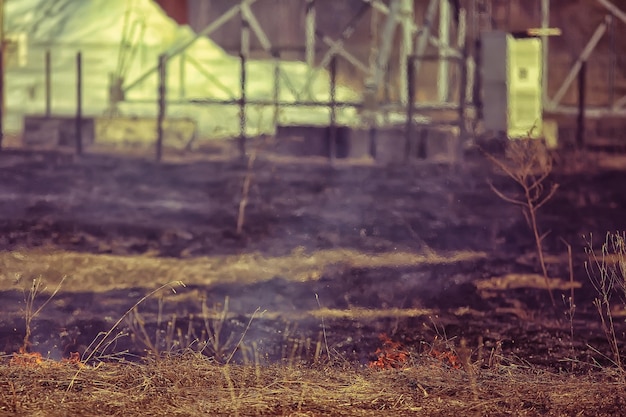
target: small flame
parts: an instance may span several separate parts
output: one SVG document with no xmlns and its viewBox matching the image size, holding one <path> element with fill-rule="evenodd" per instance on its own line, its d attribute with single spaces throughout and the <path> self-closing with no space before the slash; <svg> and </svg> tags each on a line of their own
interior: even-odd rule
<svg viewBox="0 0 626 417">
<path fill-rule="evenodd" d="M 30 353 L 26 351 L 25 347 L 20 347 L 19 351 L 13 355 L 10 361 L 10 365 L 13 366 L 32 367 L 41 366 L 44 362 L 41 354 L 37 352 Z"/>
<path fill-rule="evenodd" d="M 383 347 L 376 350 L 377 360 L 369 363 L 369 368 L 382 369 L 401 369 L 406 367 L 409 357 L 409 353 L 400 342 L 393 341 L 384 333 L 378 336 L 383 343 Z"/>
<path fill-rule="evenodd" d="M 17 366 L 29 368 L 46 367 L 58 367 L 64 365 L 70 365 L 82 367 L 86 366 L 81 362 L 80 354 L 77 352 L 71 352 L 69 358 L 64 358 L 59 362 L 51 360 L 47 360 L 42 357 L 41 353 L 37 352 L 27 352 L 24 347 L 20 347 L 19 351 L 13 354 L 9 362 L 10 366 Z"/>
</svg>

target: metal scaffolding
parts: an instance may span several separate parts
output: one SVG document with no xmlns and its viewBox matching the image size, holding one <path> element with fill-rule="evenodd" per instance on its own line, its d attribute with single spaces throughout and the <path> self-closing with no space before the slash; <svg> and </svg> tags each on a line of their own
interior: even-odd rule
<svg viewBox="0 0 626 417">
<path fill-rule="evenodd" d="M 362 103 L 354 104 L 364 108 L 362 114 L 368 123 L 376 123 L 378 113 L 392 111 L 403 112 L 410 100 L 414 112 L 451 111 L 475 119 L 480 119 L 480 67 L 478 46 L 481 32 L 496 29 L 508 31 L 507 22 L 498 22 L 494 15 L 495 8 L 508 7 L 506 20 L 510 20 L 510 0 L 430 0 L 418 19 L 414 0 L 362 0 L 362 7 L 336 39 L 318 31 L 319 3 L 315 0 L 300 0 L 305 3 L 303 20 L 304 42 L 304 60 L 310 67 L 303 91 L 295 91 L 295 96 L 310 105 L 311 100 L 306 91 L 320 70 L 329 70 L 334 58 L 339 58 L 349 64 L 363 80 Z M 540 12 L 540 19 L 530 35 L 539 36 L 543 42 L 542 59 L 543 63 L 542 100 L 544 109 L 553 113 L 576 114 L 577 106 L 564 106 L 561 101 L 572 85 L 583 63 L 587 61 L 597 44 L 615 23 L 615 17 L 626 25 L 626 14 L 608 0 L 595 0 L 607 10 L 607 17 L 601 22 L 556 92 L 550 98 L 549 71 L 550 0 L 533 0 L 533 4 Z M 165 63 L 182 54 L 196 68 L 203 67 L 191 56 L 185 55 L 185 51 L 199 38 L 209 36 L 231 20 L 239 18 L 241 22 L 240 55 L 244 61 L 250 54 L 251 35 L 255 37 L 269 59 L 279 61 L 281 52 L 272 43 L 251 7 L 254 3 L 262 6 L 263 0 L 240 0 L 209 24 L 192 39 L 164 53 Z M 424 69 L 423 57 L 432 60 L 433 53 L 436 57 L 436 72 L 435 99 L 426 101 L 410 94 L 409 80 L 417 80 Z M 372 33 L 368 63 L 349 50 L 348 41 L 354 32 L 356 24 L 365 16 L 369 13 Z M 587 115 L 626 115 L 626 96 L 612 99 L 610 107 L 588 110 Z M 159 69 L 156 65 L 134 80 L 119 82 L 119 94 L 113 95 L 113 99 L 120 99 Z M 389 100 L 381 92 L 394 87 L 397 101 Z M 467 111 L 458 113 L 458 97 L 468 97 L 462 105 Z M 391 86 L 389 82 L 391 67 L 395 70 L 397 85 Z M 212 77 L 209 70 L 203 70 L 208 80 L 219 86 L 219 81 Z M 233 97 L 233 103 L 240 103 L 242 98 Z M 326 48 L 320 57 L 320 43 Z M 462 95 L 458 90 L 462 84 L 465 90 Z M 453 124 L 466 123 L 456 119 Z M 452 60 L 459 64 L 451 67 Z M 415 74 L 408 74 L 409 67 Z"/>
</svg>

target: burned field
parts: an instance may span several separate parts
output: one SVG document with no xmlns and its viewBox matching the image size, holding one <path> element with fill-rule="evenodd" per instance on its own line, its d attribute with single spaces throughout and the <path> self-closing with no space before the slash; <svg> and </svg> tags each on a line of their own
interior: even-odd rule
<svg viewBox="0 0 626 417">
<path fill-rule="evenodd" d="M 562 159 L 546 181 L 560 184 L 557 193 L 538 213 L 539 228 L 549 233 L 543 243 L 556 306 L 551 303 L 537 259 L 534 238 L 519 207 L 501 200 L 488 183 L 513 196 L 519 189 L 482 156 L 472 155 L 460 170 L 432 162 L 393 166 L 338 162 L 333 168 L 325 161 L 260 157 L 250 171 L 244 162 L 220 159 L 155 164 L 142 159 L 90 154 L 79 160 L 60 153 L 7 151 L 0 155 L 0 244 L 1 286 L 0 351 L 10 356 L 24 343 L 26 300 L 34 279 L 40 278 L 47 287 L 33 302 L 36 310 L 60 281 L 62 287 L 32 322 L 28 349 L 56 360 L 75 352 L 93 358 L 137 358 L 192 348 L 223 362 L 254 363 L 338 361 L 366 365 L 377 360 L 382 334 L 411 354 L 453 351 L 464 341 L 472 351 L 472 360 L 498 361 L 556 371 L 588 372 L 599 365 L 610 367 L 613 356 L 593 301 L 598 295 L 584 269 L 588 241 L 599 250 L 607 232 L 624 229 L 626 171 L 594 164 L 576 170 Z M 618 341 L 625 340 L 623 301 L 616 296 L 612 307 Z M 250 179 L 241 233 L 236 232 L 244 179 Z M 572 246 L 572 281 L 566 241 Z M 95 344 L 109 331 L 108 338 L 93 352 Z M 142 297 L 163 285 L 167 286 L 142 301 Z"/>
</svg>

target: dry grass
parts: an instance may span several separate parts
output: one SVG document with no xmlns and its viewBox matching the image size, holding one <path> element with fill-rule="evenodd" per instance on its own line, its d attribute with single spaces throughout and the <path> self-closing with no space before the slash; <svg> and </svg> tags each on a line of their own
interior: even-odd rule
<svg viewBox="0 0 626 417">
<path fill-rule="evenodd" d="M 451 416 L 494 415 L 607 416 L 624 415 L 626 403 L 625 385 L 612 381 L 610 375 L 601 375 L 594 378 L 533 372 L 514 366 L 500 366 L 494 369 L 476 371 L 471 385 L 469 374 L 463 370 L 423 363 L 405 369 L 379 370 L 336 365 L 307 368 L 296 366 L 260 366 L 219 365 L 200 355 L 188 354 L 142 364 L 120 363 L 106 363 L 96 367 L 85 367 L 69 389 L 76 372 L 76 364 L 43 364 L 35 366 L 19 366 L 0 363 L 0 412 L 4 415 L 52 416 L 121 415 L 127 416 L 150 415 L 217 415 L 240 416 L 272 415 L 289 416 L 403 416 L 410 415 Z"/>
<path fill-rule="evenodd" d="M 465 251 L 440 254 L 431 252 L 424 254 L 404 252 L 390 252 L 378 254 L 370 254 L 348 249 L 323 250 L 309 253 L 298 247 L 293 252 L 285 256 L 270 257 L 254 253 L 250 254 L 207 257 L 188 259 L 159 258 L 147 256 L 124 256 L 89 254 L 55 250 L 37 250 L 6 252 L 0 253 L 0 290 L 14 288 L 16 278 L 23 277 L 29 279 L 43 275 L 49 283 L 55 283 L 67 276 L 63 291 L 84 291 L 97 292 L 122 288 L 153 288 L 155 283 L 178 281 L 182 276 L 186 285 L 200 284 L 205 285 L 221 282 L 234 283 L 262 282 L 278 276 L 295 281 L 306 281 L 318 279 L 325 274 L 338 268 L 349 268 L 408 267 L 427 264 L 441 264 L 477 260 L 487 256 L 482 252 Z"/>
</svg>

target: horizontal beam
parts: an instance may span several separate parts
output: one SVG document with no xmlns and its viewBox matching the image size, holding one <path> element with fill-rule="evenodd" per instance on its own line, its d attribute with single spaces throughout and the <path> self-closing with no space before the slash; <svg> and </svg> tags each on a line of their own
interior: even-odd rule
<svg viewBox="0 0 626 417">
<path fill-rule="evenodd" d="M 343 107 L 360 108 L 364 105 L 360 102 L 342 101 L 329 102 L 319 101 L 295 101 L 297 102 L 285 101 L 261 100 L 252 99 L 245 99 L 245 105 L 274 106 L 276 105 L 286 107 L 322 107 L 329 108 L 333 105 L 336 107 Z M 241 99 L 223 100 L 208 98 L 188 98 L 186 99 L 179 99 L 167 100 L 167 103 L 173 105 L 188 104 L 211 105 L 241 105 Z M 125 100 L 124 103 L 133 104 L 153 104 L 155 99 L 133 99 L 131 100 Z"/>
<path fill-rule="evenodd" d="M 588 106 L 585 110 L 585 118 L 591 118 L 589 119 L 616 116 L 621 117 L 626 117 L 626 109 L 622 108 L 614 109 L 616 108 L 590 108 Z M 579 111 L 578 106 L 557 106 L 557 107 L 545 110 L 545 113 L 563 115 L 569 115 L 574 116 L 578 115 Z"/>
</svg>

